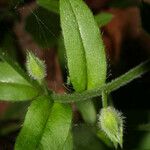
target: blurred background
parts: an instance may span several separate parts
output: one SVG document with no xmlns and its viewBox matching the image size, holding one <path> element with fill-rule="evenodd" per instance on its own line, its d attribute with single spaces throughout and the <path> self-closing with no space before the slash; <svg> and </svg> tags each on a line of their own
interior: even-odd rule
<svg viewBox="0 0 150 150">
<path fill-rule="evenodd" d="M 49 0 L 49 3 L 52 3 L 52 9 L 49 11 L 43 7 L 37 2 L 33 0 L 0 0 L 0 50 L 3 51 L 16 61 L 25 69 L 24 65 L 27 50 L 31 50 L 39 57 L 45 61 L 47 65 L 47 81 L 49 88 L 58 93 L 68 92 L 72 91 L 72 87 L 67 85 L 67 74 L 65 52 L 61 32 L 58 10 L 58 0 Z M 94 16 L 100 13 L 108 13 L 112 15 L 111 21 L 104 25 L 99 25 L 103 36 L 103 39 L 106 49 L 108 65 L 108 71 L 107 82 L 123 74 L 127 71 L 150 57 L 150 0 L 85 0 L 85 1 L 93 12 Z M 115 106 L 118 110 L 121 110 L 126 118 L 124 141 L 124 150 L 150 150 L 150 107 L 149 103 L 150 99 L 150 73 L 145 74 L 145 75 L 114 92 L 110 96 L 110 103 Z M 18 133 L 23 122 L 24 116 L 30 103 L 28 102 L 16 103 L 0 102 L 0 150 L 12 150 Z M 72 104 L 74 115 L 73 136 L 74 134 L 74 149 L 79 150 L 98 150 L 113 149 L 111 145 L 107 144 L 106 141 L 102 141 L 101 137 L 93 134 L 92 127 L 84 124 L 82 119 L 74 104 Z M 100 99 L 95 99 L 95 106 L 98 111 L 101 107 Z"/>
</svg>

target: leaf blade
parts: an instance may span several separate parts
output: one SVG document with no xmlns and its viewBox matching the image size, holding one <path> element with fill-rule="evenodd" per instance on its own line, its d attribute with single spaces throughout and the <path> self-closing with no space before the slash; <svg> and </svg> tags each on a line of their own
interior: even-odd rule
<svg viewBox="0 0 150 150">
<path fill-rule="evenodd" d="M 24 101 L 31 100 L 39 95 L 39 92 L 38 94 L 37 89 L 33 88 L 35 87 L 20 84 L 16 84 L 4 83 L 0 82 L 0 100 L 5 101 L 13 101 L 11 102 L 20 101 Z"/>
<path fill-rule="evenodd" d="M 105 83 L 106 75 L 106 60 L 102 38 L 99 32 L 99 29 L 90 10 L 85 3 L 81 0 L 75 0 L 77 1 L 71 0 L 60 0 L 60 13 L 63 32 L 64 40 L 67 53 L 69 51 L 73 52 L 74 50 L 71 49 L 72 42 L 67 38 L 72 38 L 75 44 L 75 48 L 79 51 L 83 51 L 84 55 L 82 59 L 84 61 L 86 61 L 86 67 L 85 67 L 87 78 L 87 89 L 90 89 L 95 88 Z M 77 74 L 79 73 L 79 69 L 78 69 L 81 65 L 81 64 L 75 69 L 77 70 L 73 72 Z M 79 57 L 79 55 L 75 54 L 74 55 L 74 64 L 77 62 L 75 58 L 75 57 Z M 78 34 L 78 36 L 74 37 L 74 34 Z M 81 47 L 77 47 L 80 43 Z M 69 70 L 73 68 L 69 67 Z M 71 23 L 72 27 L 70 25 Z M 68 58 L 69 59 L 70 55 Z M 69 62 L 68 65 L 69 66 Z"/>
<path fill-rule="evenodd" d="M 51 101 L 50 97 L 44 96 L 42 96 L 36 100 L 32 102 L 31 106 L 30 106 L 25 119 L 24 125 L 17 139 L 17 141 L 15 147 L 16 150 L 22 149 L 23 150 L 46 149 L 44 150 L 54 149 L 52 150 L 59 149 L 57 148 L 62 149 L 68 136 L 69 130 L 70 130 L 71 120 L 72 114 L 69 105 L 65 105 L 49 102 Z"/>
<path fill-rule="evenodd" d="M 54 150 L 62 149 L 68 136 L 69 131 L 70 129 L 72 113 L 71 112 L 70 106 L 66 105 L 63 105 L 58 103 L 54 103 L 54 105 L 52 109 L 51 114 L 49 118 L 45 129 L 44 132 L 43 136 L 41 140 L 42 149 L 49 150 L 53 149 Z M 49 144 L 50 143 L 52 144 Z"/>
<path fill-rule="evenodd" d="M 63 33 L 65 46 L 66 50 L 68 65 L 70 78 L 74 88 L 78 93 L 87 89 L 92 89 L 97 87 L 105 83 L 106 75 L 106 61 L 103 42 L 102 41 L 102 37 L 100 36 L 99 29 L 94 19 L 94 17 L 90 10 L 85 3 L 81 0 L 60 0 L 60 13 L 61 25 Z M 79 107 L 78 107 L 80 111 L 84 117 L 84 119 L 90 123 L 95 123 L 96 119 L 96 112 L 94 106 L 95 105 L 91 102 L 90 104 L 85 102 L 86 103 L 78 104 Z M 90 112 L 87 110 L 91 110 Z"/>
<path fill-rule="evenodd" d="M 78 91 L 82 91 L 86 89 L 87 80 L 86 63 L 84 51 L 83 46 L 81 39 L 77 22 L 71 6 L 69 2 L 70 1 L 61 0 L 60 3 L 60 16 L 62 29 L 64 40 L 66 50 L 68 67 L 69 71 L 70 78 L 75 90 Z M 73 58 L 75 59 L 72 59 Z"/>
<path fill-rule="evenodd" d="M 38 96 L 39 92 L 35 87 L 31 85 L 28 81 L 11 66 L 6 62 L 0 62 L 0 99 L 6 101 L 19 101 L 30 100 L 37 96 Z"/>
<path fill-rule="evenodd" d="M 36 149 L 41 137 L 40 136 L 42 131 L 50 112 L 50 109 L 52 105 L 47 97 L 43 97 L 43 96 L 37 99 L 38 100 L 33 101 L 28 110 L 23 127 L 17 138 L 15 146 L 15 150 L 19 150 L 20 149 L 24 150 L 27 149 L 29 150 L 34 149 L 32 150 Z"/>
</svg>

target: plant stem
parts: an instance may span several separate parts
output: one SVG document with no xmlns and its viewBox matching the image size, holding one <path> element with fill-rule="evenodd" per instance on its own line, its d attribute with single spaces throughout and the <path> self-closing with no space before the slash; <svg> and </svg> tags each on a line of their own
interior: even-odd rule
<svg viewBox="0 0 150 150">
<path fill-rule="evenodd" d="M 106 91 L 102 91 L 102 104 L 103 108 L 106 108 L 108 105 L 107 101 L 108 99 L 108 93 Z"/>
<path fill-rule="evenodd" d="M 106 88 L 105 88 L 107 91 L 109 93 L 115 90 L 120 88 L 120 87 L 125 85 L 135 79 L 139 77 L 145 73 L 149 71 L 150 71 L 150 60 L 146 61 L 137 66 L 124 74 L 121 76 L 111 81 L 110 83 L 106 84 Z"/>
<path fill-rule="evenodd" d="M 55 102 L 68 103 L 72 102 L 83 101 L 94 98 L 95 97 L 100 96 L 102 93 L 102 91 L 106 91 L 109 95 L 109 93 L 118 89 L 122 86 L 123 86 L 135 79 L 139 77 L 150 70 L 150 60 L 147 60 L 136 67 L 132 69 L 126 73 L 119 77 L 113 80 L 107 84 L 106 84 L 99 88 L 91 90 L 88 90 L 81 93 L 66 94 L 60 95 L 62 94 L 53 94 L 52 96 Z"/>
</svg>

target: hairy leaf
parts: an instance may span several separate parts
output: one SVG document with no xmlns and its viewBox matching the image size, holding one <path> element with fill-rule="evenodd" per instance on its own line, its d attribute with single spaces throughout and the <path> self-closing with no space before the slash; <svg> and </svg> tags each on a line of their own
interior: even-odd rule
<svg viewBox="0 0 150 150">
<path fill-rule="evenodd" d="M 61 25 L 63 33 L 65 48 L 66 48 L 66 52 L 68 64 L 70 78 L 74 88 L 77 91 L 83 91 L 87 89 L 92 89 L 97 87 L 100 86 L 105 83 L 106 73 L 106 60 L 105 56 L 104 47 L 101 36 L 99 32 L 99 29 L 94 19 L 94 17 L 92 13 L 85 3 L 81 0 L 60 0 L 60 11 Z M 91 101 L 90 105 L 88 102 L 83 102 L 86 104 L 79 104 L 79 109 L 83 116 L 86 121 L 91 121 L 88 123 L 94 123 L 96 120 L 96 112 L 94 108 L 94 105 Z"/>
<path fill-rule="evenodd" d="M 72 133 L 70 131 L 64 145 L 63 150 L 73 150 L 73 140 Z"/>
<path fill-rule="evenodd" d="M 33 101 L 27 113 L 23 127 L 17 139 L 17 141 L 15 147 L 16 150 L 27 150 L 25 149 L 32 150 L 40 149 L 45 150 L 54 150 L 63 149 L 63 147 L 67 138 L 70 129 L 71 123 L 71 119 L 72 115 L 71 111 L 70 106 L 57 103 L 52 103 L 50 99 L 50 97 L 43 96 L 37 99 L 38 100 Z"/>
<path fill-rule="evenodd" d="M 29 82 L 10 65 L 6 62 L 0 62 L 0 99 L 3 100 L 17 101 L 30 100 L 37 96 L 38 96 L 39 92 L 33 85 Z"/>
<path fill-rule="evenodd" d="M 79 124 L 76 126 L 74 126 L 73 131 L 74 146 L 74 150 L 108 150 L 108 149 L 97 137 L 94 132 L 94 127 L 88 126 L 84 124 Z"/>
<path fill-rule="evenodd" d="M 51 113 L 48 119 L 46 126 L 44 130 L 43 136 L 41 140 L 42 149 L 49 150 L 55 150 L 62 149 L 68 136 L 69 130 L 71 126 L 72 113 L 70 108 L 71 107 L 67 105 L 63 105 L 58 103 L 54 103 L 54 105 L 51 111 Z"/>
<path fill-rule="evenodd" d="M 79 102 L 78 101 L 77 106 L 79 110 L 82 115 L 83 119 L 88 123 L 92 123 L 91 124 L 96 122 L 97 117 L 93 101 L 89 100 L 83 102 Z"/>
<path fill-rule="evenodd" d="M 66 51 L 68 63 L 69 72 L 71 80 L 72 83 L 76 91 L 82 91 L 82 90 L 95 88 L 105 83 L 106 73 L 106 60 L 105 56 L 104 47 L 101 36 L 99 32 L 99 29 L 94 19 L 94 17 L 90 10 L 85 3 L 81 0 L 60 0 L 60 12 L 61 24 L 63 32 L 64 40 Z"/>
</svg>

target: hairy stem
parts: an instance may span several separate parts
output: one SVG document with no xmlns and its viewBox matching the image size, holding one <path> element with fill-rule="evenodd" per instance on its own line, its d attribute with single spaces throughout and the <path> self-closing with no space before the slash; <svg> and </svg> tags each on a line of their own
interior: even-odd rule
<svg viewBox="0 0 150 150">
<path fill-rule="evenodd" d="M 106 108 L 108 105 L 108 101 L 107 103 L 108 97 L 108 93 L 106 91 L 102 91 L 102 104 L 103 108 Z"/>
<path fill-rule="evenodd" d="M 68 103 L 72 102 L 83 101 L 94 98 L 94 97 L 101 96 L 102 92 L 102 91 L 106 91 L 109 95 L 109 93 L 116 90 L 130 82 L 135 79 L 139 77 L 150 70 L 150 60 L 147 60 L 136 67 L 132 69 L 126 73 L 119 77 L 115 79 L 101 87 L 96 89 L 90 90 L 85 91 L 81 93 L 65 94 L 53 94 L 52 96 L 55 102 Z"/>
</svg>

